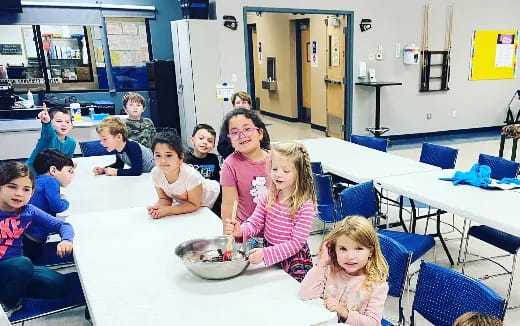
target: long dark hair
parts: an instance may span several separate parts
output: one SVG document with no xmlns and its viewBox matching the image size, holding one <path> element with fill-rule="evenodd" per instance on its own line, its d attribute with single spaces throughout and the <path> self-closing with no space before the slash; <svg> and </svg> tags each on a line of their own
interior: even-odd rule
<svg viewBox="0 0 520 326">
<path fill-rule="evenodd" d="M 181 138 L 175 133 L 170 131 L 163 132 L 157 133 L 153 140 L 151 148 L 153 153 L 155 152 L 155 148 L 157 144 L 166 144 L 172 148 L 177 154 L 180 159 L 184 159 L 184 150 Z"/>
<path fill-rule="evenodd" d="M 263 136 L 260 142 L 260 147 L 263 149 L 268 150 L 271 148 L 270 143 L 270 137 L 267 130 L 264 122 L 251 110 L 247 109 L 239 108 L 240 109 L 235 109 L 226 115 L 222 124 L 220 132 L 219 139 L 226 138 L 229 132 L 229 122 L 233 117 L 241 115 L 245 116 L 247 118 L 252 120 L 254 125 L 258 128 L 263 130 Z"/>
<path fill-rule="evenodd" d="M 22 177 L 30 177 L 31 182 L 34 189 L 34 175 L 30 170 L 27 165 L 19 162 L 8 162 L 0 166 L 0 186 L 4 186 L 4 185 L 9 183 L 13 180 Z"/>
</svg>

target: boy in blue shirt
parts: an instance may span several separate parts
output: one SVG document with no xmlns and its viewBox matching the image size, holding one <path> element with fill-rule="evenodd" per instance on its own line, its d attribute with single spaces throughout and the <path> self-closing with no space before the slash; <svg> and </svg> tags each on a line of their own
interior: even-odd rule
<svg viewBox="0 0 520 326">
<path fill-rule="evenodd" d="M 73 176 L 74 168 L 72 159 L 56 149 L 46 149 L 38 154 L 34 161 L 34 168 L 38 176 L 35 181 L 35 189 L 29 203 L 35 206 L 49 214 L 55 216 L 69 208 L 69 202 L 64 195 L 60 193 L 60 187 L 67 187 L 72 180 Z M 25 231 L 23 240 L 24 250 L 24 255 L 30 259 L 34 263 L 38 263 L 38 259 L 41 255 L 48 235 L 47 231 L 35 225 L 32 225 Z"/>
<path fill-rule="evenodd" d="M 128 139 L 128 131 L 127 127 L 123 121 L 117 117 L 106 117 L 96 128 L 100 138 L 101 145 L 109 152 L 116 150 L 116 162 L 106 167 L 96 167 L 93 169 L 94 175 L 100 175 L 104 174 L 108 176 L 137 176 L 151 171 L 154 166 L 154 158 L 151 150 L 137 142 Z M 130 168 L 124 169 L 126 163 Z"/>
<path fill-rule="evenodd" d="M 76 141 L 68 135 L 72 129 L 72 116 L 69 108 L 58 108 L 48 109 L 45 107 L 38 115 L 38 117 L 42 122 L 41 135 L 34 149 L 26 163 L 34 173 L 35 172 L 33 164 L 35 157 L 42 151 L 49 148 L 53 148 L 59 150 L 72 159 L 76 145 Z"/>
</svg>

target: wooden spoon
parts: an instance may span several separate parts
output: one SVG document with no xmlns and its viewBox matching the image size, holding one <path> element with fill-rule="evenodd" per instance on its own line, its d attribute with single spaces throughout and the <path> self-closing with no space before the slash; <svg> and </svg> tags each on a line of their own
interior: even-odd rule
<svg viewBox="0 0 520 326">
<path fill-rule="evenodd" d="M 232 257 L 232 248 L 233 234 L 229 235 L 227 240 L 225 250 L 223 254 L 223 261 L 231 261 Z M 233 204 L 233 208 L 231 218 L 231 222 L 235 221 L 237 212 L 238 202 L 236 199 Z"/>
</svg>

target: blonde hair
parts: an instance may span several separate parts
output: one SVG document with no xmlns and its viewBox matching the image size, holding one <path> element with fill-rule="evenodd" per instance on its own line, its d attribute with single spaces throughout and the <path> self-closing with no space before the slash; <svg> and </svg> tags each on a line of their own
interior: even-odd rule
<svg viewBox="0 0 520 326">
<path fill-rule="evenodd" d="M 453 326 L 503 326 L 503 322 L 495 317 L 476 312 L 467 312 L 456 319 Z"/>
<path fill-rule="evenodd" d="M 123 138 L 124 141 L 127 141 L 128 137 L 128 130 L 126 125 L 120 118 L 112 116 L 110 116 L 104 119 L 103 119 L 101 123 L 97 126 L 96 130 L 98 134 L 104 129 L 108 130 L 108 131 L 111 135 L 116 136 L 117 134 L 121 134 Z"/>
<path fill-rule="evenodd" d="M 143 107 L 144 110 L 146 106 L 145 107 L 146 102 L 144 97 L 141 94 L 133 92 L 129 92 L 124 95 L 122 100 L 123 108 L 127 109 L 126 108 L 126 104 L 127 106 L 128 102 L 133 102 L 141 104 Z"/>
<path fill-rule="evenodd" d="M 381 251 L 377 235 L 372 224 L 365 217 L 359 216 L 346 217 L 336 225 L 334 229 L 327 235 L 320 246 L 320 251 L 319 255 L 321 258 L 322 252 L 322 244 L 328 241 L 328 253 L 331 258 L 333 268 L 337 270 L 341 268 L 338 263 L 336 252 L 336 242 L 339 237 L 345 236 L 370 250 L 371 254 L 365 267 L 365 273 L 366 277 L 363 284 L 367 289 L 371 289 L 372 285 L 386 282 L 389 272 L 388 265 Z"/>
<path fill-rule="evenodd" d="M 312 171 L 310 165 L 310 157 L 304 145 L 296 142 L 282 142 L 275 145 L 272 150 L 290 159 L 292 162 L 296 172 L 295 175 L 295 185 L 294 190 L 289 199 L 288 208 L 290 218 L 294 218 L 295 214 L 306 201 L 311 200 L 315 206 L 316 202 L 316 198 L 314 190 L 314 185 L 312 177 Z M 269 188 L 267 205 L 267 209 L 270 208 L 276 199 L 277 195 L 276 187 L 273 180 L 271 180 L 271 184 Z"/>
</svg>

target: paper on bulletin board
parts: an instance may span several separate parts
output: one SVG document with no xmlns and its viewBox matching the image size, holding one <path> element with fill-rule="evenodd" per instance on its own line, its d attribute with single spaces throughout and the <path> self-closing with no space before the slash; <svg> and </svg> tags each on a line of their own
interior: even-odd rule
<svg viewBox="0 0 520 326">
<path fill-rule="evenodd" d="M 117 34 L 122 34 L 122 26 L 120 22 L 106 22 L 106 26 L 107 34 L 114 34 L 119 35 Z"/>
<path fill-rule="evenodd" d="M 121 52 L 117 51 L 110 51 L 110 55 L 112 66 L 121 66 Z"/>
<path fill-rule="evenodd" d="M 101 40 L 101 28 L 100 28 L 97 26 L 93 26 L 92 29 L 93 34 L 93 38 L 96 40 Z"/>
<path fill-rule="evenodd" d="M 123 22 L 122 25 L 122 33 L 126 35 L 137 35 L 138 33 L 138 24 L 134 22 Z"/>
<path fill-rule="evenodd" d="M 120 36 L 118 35 L 108 35 L 108 40 L 110 51 L 115 51 L 113 50 L 119 51 L 117 50 L 122 50 L 120 39 Z"/>
<path fill-rule="evenodd" d="M 217 100 L 219 100 L 230 99 L 233 94 L 234 94 L 235 90 L 234 86 L 232 85 L 217 85 L 216 88 L 216 96 Z"/>
<path fill-rule="evenodd" d="M 518 30 L 475 30 L 473 34 L 469 76 L 469 80 L 515 79 L 517 62 L 518 46 Z"/>
<path fill-rule="evenodd" d="M 96 62 L 99 63 L 103 63 L 103 65 L 105 60 L 104 57 L 104 52 L 102 46 L 98 46 L 94 49 L 96 49 Z"/>
</svg>

